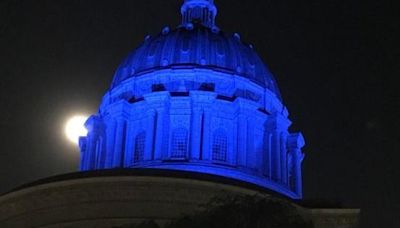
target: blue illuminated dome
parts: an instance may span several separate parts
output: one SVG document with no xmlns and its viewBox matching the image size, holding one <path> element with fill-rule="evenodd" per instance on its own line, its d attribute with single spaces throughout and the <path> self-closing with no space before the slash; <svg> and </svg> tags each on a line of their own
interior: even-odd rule
<svg viewBox="0 0 400 228">
<path fill-rule="evenodd" d="M 90 117 L 85 124 L 89 135 L 80 139 L 81 159 L 81 171 L 90 170 L 120 168 L 145 168 L 194 172 L 219 176 L 245 182 L 277 192 L 291 198 L 298 199 L 302 197 L 301 165 L 304 155 L 301 150 L 304 145 L 304 139 L 300 133 L 291 133 L 287 130 L 291 124 L 286 107 L 283 105 L 277 85 L 271 73 L 251 46 L 242 42 L 239 35 L 224 33 L 215 24 L 217 9 L 212 0 L 185 0 L 181 8 L 182 22 L 176 29 L 164 28 L 157 36 L 145 38 L 144 42 L 126 58 L 116 71 L 111 87 L 104 96 L 98 113 Z"/>
</svg>

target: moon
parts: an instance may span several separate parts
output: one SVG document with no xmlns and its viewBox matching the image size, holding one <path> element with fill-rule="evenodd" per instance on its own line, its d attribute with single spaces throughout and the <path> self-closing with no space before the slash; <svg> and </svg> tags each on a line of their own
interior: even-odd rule
<svg viewBox="0 0 400 228">
<path fill-rule="evenodd" d="M 84 124 L 88 118 L 87 116 L 81 115 L 78 115 L 71 117 L 67 122 L 65 126 L 65 133 L 68 140 L 77 145 L 78 145 L 79 141 L 79 137 L 88 135 L 87 134 L 87 130 L 84 125 Z"/>
</svg>

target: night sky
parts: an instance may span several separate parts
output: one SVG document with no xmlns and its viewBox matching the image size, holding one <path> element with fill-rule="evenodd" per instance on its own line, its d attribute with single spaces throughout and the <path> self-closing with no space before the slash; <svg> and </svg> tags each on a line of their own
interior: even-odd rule
<svg viewBox="0 0 400 228">
<path fill-rule="evenodd" d="M 400 54 L 398 40 L 394 35 L 400 28 L 394 7 L 385 7 L 379 2 L 332 0 L 293 1 L 277 0 L 215 0 L 219 10 L 217 23 L 223 31 L 240 33 L 244 41 L 252 44 L 274 74 L 280 88 L 283 99 L 289 110 L 293 123 L 291 131 L 302 131 L 307 143 L 304 149 L 306 156 L 303 164 L 304 194 L 306 199 L 321 199 L 341 202 L 344 207 L 360 207 L 362 211 L 362 227 L 400 228 L 400 145 L 399 122 L 400 99 L 396 92 L 396 77 L 400 76 Z M 79 163 L 78 148 L 66 140 L 64 133 L 64 124 L 69 117 L 77 113 L 95 113 L 105 91 L 109 88 L 114 71 L 125 56 L 139 44 L 147 34 L 156 34 L 166 25 L 173 27 L 180 23 L 179 8 L 182 1 L 174 0 L 56 0 L 0 0 L 0 140 L 1 144 L 0 161 L 0 192 L 4 193 L 21 184 L 53 175 L 76 171 Z"/>
</svg>

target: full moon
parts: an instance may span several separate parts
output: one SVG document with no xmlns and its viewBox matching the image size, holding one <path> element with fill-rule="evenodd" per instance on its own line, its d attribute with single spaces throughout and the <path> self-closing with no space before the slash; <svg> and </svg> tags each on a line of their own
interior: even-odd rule
<svg viewBox="0 0 400 228">
<path fill-rule="evenodd" d="M 75 144 L 78 144 L 79 140 L 79 137 L 88 135 L 87 134 L 87 130 L 84 126 L 85 121 L 89 118 L 86 116 L 81 115 L 77 115 L 70 118 L 67 122 L 65 126 L 65 133 L 68 139 L 69 140 Z"/>
</svg>

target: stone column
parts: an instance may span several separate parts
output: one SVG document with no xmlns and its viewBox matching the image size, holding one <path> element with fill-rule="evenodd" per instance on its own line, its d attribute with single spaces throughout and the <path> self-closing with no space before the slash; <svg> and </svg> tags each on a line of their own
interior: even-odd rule
<svg viewBox="0 0 400 228">
<path fill-rule="evenodd" d="M 259 106 L 259 104 L 255 102 L 239 97 L 234 101 L 234 105 L 238 112 L 237 119 L 237 164 L 239 167 L 256 168 L 256 162 L 254 158 L 256 157 L 256 152 L 254 144 L 254 129 L 256 121 L 251 119 L 251 118 L 257 110 Z"/>
<path fill-rule="evenodd" d="M 167 153 L 167 149 L 168 141 L 166 133 L 168 129 L 168 121 L 167 117 L 168 111 L 168 105 L 170 98 L 170 94 L 166 91 L 159 92 L 146 94 L 143 96 L 147 103 L 146 105 L 154 110 L 153 124 L 152 137 L 152 150 L 154 154 L 151 159 L 158 160 L 162 160 Z M 146 138 L 148 138 L 150 133 L 146 130 Z"/>
<path fill-rule="evenodd" d="M 227 158 L 229 163 L 235 166 L 238 164 L 238 144 L 237 146 L 238 138 L 238 133 L 239 131 L 238 126 L 238 122 L 236 118 L 232 119 L 232 123 L 233 127 L 232 132 L 233 135 L 232 136 L 231 142 L 230 143 L 228 138 L 228 143 L 232 144 L 230 145 L 232 153 L 230 155 L 228 154 Z"/>
<path fill-rule="evenodd" d="M 203 131 L 202 139 L 203 137 L 202 152 L 202 160 L 211 160 L 211 136 L 212 132 L 211 131 L 211 119 L 212 115 L 211 114 L 211 110 L 207 109 L 205 110 L 204 111 L 204 120 L 203 118 L 204 123 L 203 128 L 204 126 Z"/>
<path fill-rule="evenodd" d="M 107 120 L 106 118 L 105 122 L 107 123 L 107 128 L 105 133 L 106 137 L 106 144 L 105 148 L 106 152 L 105 164 L 105 168 L 112 168 L 113 166 L 114 147 L 115 143 L 116 131 L 116 121 L 110 118 L 110 119 Z"/>
<path fill-rule="evenodd" d="M 279 182 L 283 182 L 282 173 L 287 173 L 281 169 L 287 165 L 282 166 L 282 162 L 286 162 L 287 151 L 282 151 L 283 147 L 281 145 L 281 134 L 287 132 L 289 127 L 291 123 L 287 118 L 279 114 L 271 115 L 267 121 L 267 130 L 271 135 L 270 155 L 271 161 L 271 178 L 275 181 Z"/>
<path fill-rule="evenodd" d="M 161 108 L 157 110 L 156 119 L 156 128 L 155 139 L 155 143 L 154 160 L 162 160 L 163 146 L 164 144 L 166 124 L 165 119 L 166 118 L 165 113 L 165 109 L 163 108 Z"/>
<path fill-rule="evenodd" d="M 84 159 L 83 161 L 83 165 L 84 169 L 82 170 L 92 170 L 95 168 L 94 159 L 93 157 L 95 156 L 95 139 L 94 141 L 95 135 L 92 133 L 88 133 L 87 136 L 87 146 Z"/>
<path fill-rule="evenodd" d="M 123 162 L 123 166 L 125 167 L 129 167 L 133 165 L 133 161 L 134 145 L 135 138 L 134 131 L 135 130 L 134 127 L 133 123 L 131 121 L 127 121 L 126 126 L 126 141 L 124 157 Z"/>
<path fill-rule="evenodd" d="M 304 158 L 304 154 L 302 153 L 301 149 L 305 144 L 304 139 L 301 133 L 297 133 L 289 135 L 287 143 L 288 148 L 291 158 L 291 162 L 290 166 L 291 172 L 293 175 L 293 184 L 294 185 L 290 186 L 293 191 L 297 193 L 297 195 L 301 197 L 302 195 L 302 174 L 301 165 Z"/>
<path fill-rule="evenodd" d="M 286 146 L 287 142 L 287 137 L 288 133 L 286 132 L 282 132 L 280 136 L 281 155 L 281 160 L 280 158 L 281 164 L 281 179 L 283 184 L 286 185 L 288 184 L 288 167 L 287 162 L 288 158 L 288 154 Z"/>
<path fill-rule="evenodd" d="M 281 159 L 281 152 L 282 154 L 280 143 L 280 131 L 278 130 L 273 130 L 271 140 L 271 147 L 272 151 L 271 155 L 272 163 L 272 179 L 279 182 L 281 181 L 281 164 L 282 166 Z"/>
<path fill-rule="evenodd" d="M 104 140 L 103 138 L 103 134 L 99 135 L 98 135 L 95 144 L 96 142 L 96 155 L 95 157 L 96 169 L 103 169 L 104 167 L 104 155 L 105 149 L 104 151 L 103 144 Z"/>
<path fill-rule="evenodd" d="M 190 153 L 190 159 L 196 160 L 200 160 L 201 146 L 202 136 L 201 134 L 202 130 L 203 112 L 201 109 L 197 108 L 193 108 L 192 110 L 191 119 L 191 135 L 190 146 L 191 144 Z"/>
<path fill-rule="evenodd" d="M 117 121 L 115 135 L 114 149 L 113 166 L 114 168 L 118 167 L 118 168 L 122 166 L 122 154 L 124 149 L 125 137 L 125 120 L 121 119 L 118 119 Z"/>
<path fill-rule="evenodd" d="M 80 160 L 80 170 L 82 171 L 86 170 L 86 162 L 85 162 L 87 158 L 86 158 L 88 154 L 87 149 L 87 143 L 88 145 L 87 137 L 81 137 L 80 136 L 79 141 L 80 155 L 81 153 Z"/>
<path fill-rule="evenodd" d="M 156 111 L 153 109 L 152 109 L 147 112 L 147 120 L 146 127 L 147 125 L 146 136 L 145 147 L 144 160 L 147 161 L 152 160 L 154 156 L 153 157 L 154 141 L 155 129 Z"/>
<path fill-rule="evenodd" d="M 238 133 L 237 142 L 238 146 L 237 155 L 237 165 L 240 167 L 246 167 L 247 159 L 247 127 L 247 118 L 245 114 L 240 112 L 237 118 L 238 125 Z"/>
<path fill-rule="evenodd" d="M 192 116 L 191 123 L 192 127 L 191 132 L 191 154 L 192 158 L 196 159 L 205 160 L 211 160 L 211 141 L 210 134 L 212 134 L 211 130 L 211 121 L 212 115 L 211 104 L 214 102 L 217 95 L 216 93 L 208 91 L 190 91 L 190 95 L 192 104 Z"/>
<path fill-rule="evenodd" d="M 266 131 L 265 133 L 264 140 L 264 144 L 265 144 L 263 152 L 263 175 L 264 175 L 270 178 L 272 177 L 271 174 L 272 173 L 271 169 L 272 165 L 271 162 L 272 140 L 272 135 L 271 133 Z"/>
<path fill-rule="evenodd" d="M 103 145 L 97 145 L 100 138 L 104 132 L 104 126 L 103 122 L 101 118 L 96 116 L 92 116 L 85 122 L 85 127 L 87 128 L 88 132 L 86 139 L 84 143 L 85 145 L 85 149 L 83 157 L 81 163 L 81 170 L 90 170 L 94 169 L 99 168 L 99 164 L 100 159 L 97 158 L 103 154 Z"/>
</svg>

